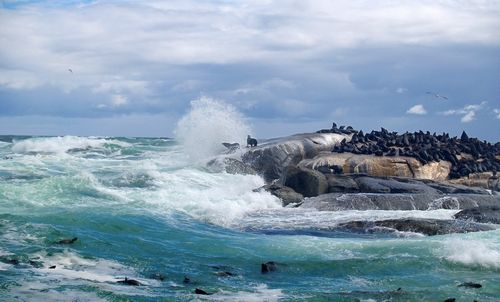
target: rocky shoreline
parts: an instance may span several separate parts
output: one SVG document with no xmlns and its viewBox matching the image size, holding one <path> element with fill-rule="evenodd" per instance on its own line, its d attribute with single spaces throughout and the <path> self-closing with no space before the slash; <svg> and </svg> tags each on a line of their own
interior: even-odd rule
<svg viewBox="0 0 500 302">
<path fill-rule="evenodd" d="M 260 142 L 258 147 L 239 150 L 227 155 L 222 161 L 227 173 L 260 174 L 268 184 L 257 190 L 267 190 L 282 200 L 283 206 L 313 209 L 320 211 L 369 210 L 396 210 L 400 211 L 417 210 L 421 211 L 443 209 L 462 210 L 451 221 L 417 220 L 373 221 L 353 221 L 337 227 L 354 232 L 380 230 L 412 231 L 429 235 L 490 230 L 500 227 L 500 184 L 497 172 L 500 168 L 500 143 L 494 144 L 468 137 L 464 131 L 460 139 L 445 133 L 438 135 L 423 131 L 400 134 L 383 129 L 365 134 L 350 127 L 338 126 L 334 123 L 332 128 L 321 130 L 315 133 L 298 134 L 287 137 Z"/>
</svg>

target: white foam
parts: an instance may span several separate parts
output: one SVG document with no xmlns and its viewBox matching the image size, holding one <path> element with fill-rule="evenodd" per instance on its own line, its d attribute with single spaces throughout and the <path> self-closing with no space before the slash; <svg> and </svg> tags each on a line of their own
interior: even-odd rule
<svg viewBox="0 0 500 302">
<path fill-rule="evenodd" d="M 264 185 L 262 178 L 254 175 L 231 175 L 224 173 L 208 173 L 193 169 L 184 169 L 172 174 L 163 174 L 161 178 L 161 187 L 154 191 L 136 191 L 131 195 L 142 201 L 152 210 L 156 213 L 169 213 L 173 210 L 183 212 L 198 219 L 225 226 L 229 225 L 234 221 L 240 219 L 248 213 L 259 210 L 281 208 L 280 201 L 267 192 L 253 192 L 254 189 Z"/>
<path fill-rule="evenodd" d="M 130 144 L 116 140 L 109 140 L 102 138 L 81 137 L 73 136 L 60 136 L 58 137 L 41 137 L 22 140 L 14 143 L 11 148 L 14 153 L 39 153 L 62 154 L 71 149 L 84 149 L 100 147 L 107 143 L 112 143 L 124 147 Z"/>
<path fill-rule="evenodd" d="M 51 278 L 57 277 L 58 280 L 70 281 L 73 280 L 84 280 L 96 282 L 116 282 L 118 277 L 132 276 L 136 275 L 136 272 L 130 268 L 113 261 L 101 259 L 86 259 L 75 253 L 68 251 L 63 251 L 65 252 L 51 255 L 44 253 L 33 254 L 30 258 L 39 260 L 44 263 L 44 267 L 36 269 L 36 272 Z M 49 269 L 49 267 L 55 265 L 56 269 Z"/>
<path fill-rule="evenodd" d="M 259 302 L 263 301 L 270 302 L 278 301 L 281 299 L 285 298 L 285 296 L 281 289 L 272 289 L 268 288 L 266 284 L 260 284 L 255 287 L 253 291 L 249 292 L 245 291 L 231 292 L 226 291 L 222 291 L 210 296 L 210 301 L 229 301 L 252 302 Z"/>
<path fill-rule="evenodd" d="M 223 142 L 234 143 L 238 143 L 244 147 L 246 144 L 246 136 L 251 133 L 250 128 L 245 124 L 243 115 L 236 110 L 233 106 L 222 101 L 206 97 L 202 97 L 191 102 L 191 109 L 178 123 L 175 132 L 176 137 L 184 147 L 187 154 L 195 161 L 202 161 L 225 150 L 222 144 Z"/>
<path fill-rule="evenodd" d="M 445 258 L 449 261 L 470 266 L 479 266 L 487 268 L 493 268 L 500 269 L 500 244 L 489 241 L 463 238 L 453 238 L 443 242 L 443 250 L 445 254 Z"/>
</svg>

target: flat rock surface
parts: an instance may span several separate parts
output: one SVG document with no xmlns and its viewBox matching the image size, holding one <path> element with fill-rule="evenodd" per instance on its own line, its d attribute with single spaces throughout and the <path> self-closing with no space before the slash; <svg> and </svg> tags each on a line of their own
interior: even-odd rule
<svg viewBox="0 0 500 302">
<path fill-rule="evenodd" d="M 445 209 L 468 209 L 483 206 L 500 206 L 500 195 L 462 194 L 436 195 L 422 194 L 389 194 L 367 193 L 331 193 L 305 199 L 300 207 L 307 208 L 311 208 L 323 211 L 362 210 L 422 210 Z"/>
</svg>

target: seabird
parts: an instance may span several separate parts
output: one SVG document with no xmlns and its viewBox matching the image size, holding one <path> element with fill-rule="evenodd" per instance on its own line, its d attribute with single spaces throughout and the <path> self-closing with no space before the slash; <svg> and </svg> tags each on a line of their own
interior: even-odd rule
<svg viewBox="0 0 500 302">
<path fill-rule="evenodd" d="M 448 100 L 448 97 L 441 95 L 440 94 L 428 91 L 425 93 L 432 95 L 437 98 L 441 98 L 447 100 Z"/>
<path fill-rule="evenodd" d="M 70 68 L 67 70 L 71 73 L 73 73 L 72 69 Z"/>
</svg>

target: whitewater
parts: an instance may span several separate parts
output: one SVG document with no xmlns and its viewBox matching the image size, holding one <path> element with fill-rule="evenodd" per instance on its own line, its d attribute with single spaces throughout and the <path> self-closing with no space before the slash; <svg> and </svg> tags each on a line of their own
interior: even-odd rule
<svg viewBox="0 0 500 302">
<path fill-rule="evenodd" d="M 206 163 L 226 152 L 220 142 L 239 142 L 242 146 L 251 129 L 244 117 L 228 104 L 203 98 L 192 103 L 191 110 L 179 121 L 174 138 L 81 137 L 72 136 L 48 137 L 0 136 L 0 301 L 442 301 L 453 296 L 459 301 L 498 301 L 500 294 L 500 230 L 428 237 L 415 233 L 359 234 L 331 231 L 336 225 L 347 221 L 409 217 L 443 219 L 450 219 L 457 210 L 401 211 L 354 211 L 322 212 L 297 208 L 283 208 L 279 199 L 263 190 L 254 190 L 266 184 L 260 176 L 229 174 Z M 261 274 L 261 264 L 269 261 L 277 262 L 277 271 L 267 274 Z M 464 282 L 477 282 L 484 286 L 479 290 L 456 286 Z M 126 277 L 139 281 L 142 286 L 131 286 L 116 282 Z M 74 244 L 56 244 L 60 239 L 78 237 Z M 213 294 L 208 296 L 194 294 L 196 287 Z"/>
</svg>

